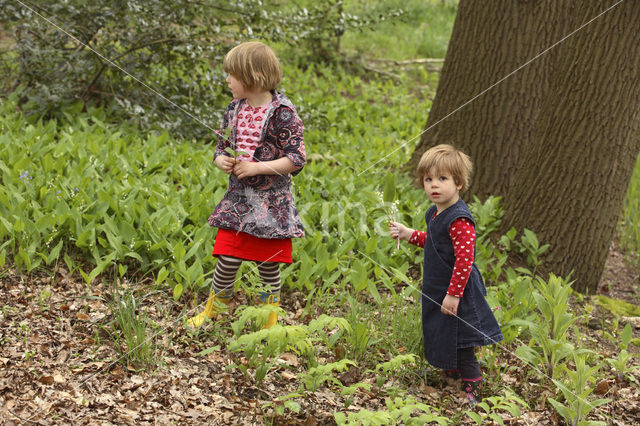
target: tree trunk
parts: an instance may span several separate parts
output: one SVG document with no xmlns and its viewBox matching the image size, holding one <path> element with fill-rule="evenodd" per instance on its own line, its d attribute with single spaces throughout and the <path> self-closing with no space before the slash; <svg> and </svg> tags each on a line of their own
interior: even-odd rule
<svg viewBox="0 0 640 426">
<path fill-rule="evenodd" d="M 423 152 L 430 147 L 442 143 L 449 143 L 461 149 L 472 157 L 477 167 L 467 198 L 475 195 L 482 199 L 488 196 L 505 194 L 510 185 L 510 181 L 520 163 L 523 141 L 531 133 L 549 85 L 550 75 L 546 71 L 552 67 L 556 57 L 545 53 L 499 84 L 495 84 L 561 38 L 568 26 L 557 19 L 570 15 L 562 10 L 571 8 L 571 2 L 524 2 L 520 1 L 502 2 L 499 7 L 487 7 L 485 3 L 471 0 L 459 2 L 458 11 L 436 95 L 425 129 L 409 163 L 410 169 L 414 170 Z M 558 25 L 548 25 L 554 21 Z"/>
<path fill-rule="evenodd" d="M 489 9 L 484 2 L 461 0 L 437 93 L 424 133 L 409 163 L 413 170 L 423 152 L 438 143 L 451 143 L 472 156 L 476 167 L 470 194 L 483 199 L 490 195 L 502 195 L 504 199 L 503 231 L 513 226 L 520 231 L 527 228 L 536 232 L 542 242 L 552 244 L 544 261 L 548 269 L 562 276 L 574 271 L 575 290 L 594 292 L 603 270 L 608 248 L 614 233 L 624 197 L 639 150 L 640 110 L 640 45 L 636 42 L 640 29 L 640 8 L 635 0 L 623 2 L 546 53 L 538 54 L 618 2 L 590 0 L 581 2 L 551 1 L 510 1 Z M 524 64 L 528 64 L 491 89 L 485 90 Z"/>
<path fill-rule="evenodd" d="M 640 45 L 637 38 L 640 33 L 640 9 L 636 1 L 622 3 L 559 46 L 557 68 L 553 73 L 549 94 L 544 101 L 531 137 L 526 143 L 522 156 L 522 165 L 515 174 L 504 202 L 503 230 L 513 225 L 519 230 L 526 227 L 537 233 L 540 240 L 551 245 L 545 259 L 545 269 L 564 276 L 573 271 L 574 289 L 583 292 L 595 293 L 604 268 L 607 253 L 617 225 L 624 198 L 640 148 L 640 80 L 637 73 L 640 68 Z M 602 2 L 590 1 L 584 7 L 586 17 L 593 17 L 604 10 Z"/>
</svg>

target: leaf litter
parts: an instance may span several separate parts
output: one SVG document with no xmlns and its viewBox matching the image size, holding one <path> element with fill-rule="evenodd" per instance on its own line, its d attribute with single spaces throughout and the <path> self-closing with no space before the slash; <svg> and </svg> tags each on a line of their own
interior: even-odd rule
<svg viewBox="0 0 640 426">
<path fill-rule="evenodd" d="M 265 404 L 299 389 L 300 360 L 296 354 L 286 352 L 279 358 L 277 368 L 258 386 L 253 378 L 232 366 L 243 362 L 242 356 L 226 351 L 224 340 L 232 334 L 227 324 L 195 336 L 176 325 L 176 318 L 183 314 L 182 306 L 174 303 L 168 293 L 156 292 L 144 300 L 157 337 L 157 363 L 153 368 L 143 369 L 118 361 L 119 355 L 104 329 L 112 319 L 107 300 L 109 288 L 99 283 L 90 287 L 63 271 L 56 271 L 55 277 L 33 274 L 28 277 L 9 270 L 0 282 L 0 299 L 3 305 L 0 315 L 0 416 L 6 424 L 246 424 L 320 425 L 335 424 L 333 413 L 337 411 L 348 413 L 366 409 L 371 411 L 386 410 L 384 388 L 375 388 L 375 375 L 354 369 L 341 376 L 345 384 L 358 381 L 371 384 L 371 390 L 360 388 L 346 405 L 344 396 L 325 387 L 298 399 L 299 413 L 287 411 L 279 416 Z M 609 375 L 596 384 L 594 394 L 613 400 L 601 409 L 615 425 L 637 424 L 640 419 L 640 393 L 634 385 Z M 428 375 L 409 386 L 408 392 L 423 402 L 439 408 L 440 414 L 454 418 L 462 424 L 473 424 L 469 418 L 459 414 L 465 402 L 455 382 L 448 379 L 430 379 Z M 559 424 L 558 416 L 542 403 L 523 411 L 520 419 L 502 415 L 504 423 L 512 425 Z M 554 394 L 554 390 L 526 378 L 519 367 L 503 372 L 500 381 L 523 395 L 532 392 Z M 289 296 L 283 299 L 290 317 L 283 320 L 293 323 L 302 321 L 300 310 L 305 302 Z M 518 358 L 504 352 L 498 361 L 503 365 L 518 365 Z M 602 339 L 598 330 L 587 330 L 593 340 Z"/>
</svg>

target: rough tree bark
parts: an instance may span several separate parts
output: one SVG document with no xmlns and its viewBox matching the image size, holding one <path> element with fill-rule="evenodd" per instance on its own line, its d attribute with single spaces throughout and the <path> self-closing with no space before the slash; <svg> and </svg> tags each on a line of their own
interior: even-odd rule
<svg viewBox="0 0 640 426">
<path fill-rule="evenodd" d="M 434 102 L 423 135 L 409 163 L 411 170 L 415 170 L 419 158 L 426 149 L 440 143 L 450 143 L 468 153 L 482 169 L 476 171 L 468 194 L 483 199 L 490 195 L 505 194 L 520 162 L 523 140 L 531 133 L 549 85 L 549 73 L 545 71 L 552 67 L 556 59 L 553 55 L 542 55 L 499 84 L 495 84 L 561 38 L 569 25 L 558 20 L 568 15 L 563 9 L 571 8 L 571 2 L 528 2 L 518 1 L 502 2 L 500 7 L 489 7 L 483 2 L 461 0 Z M 477 96 L 493 85 L 487 93 Z M 558 25 L 548 25 L 555 20 Z"/>
<path fill-rule="evenodd" d="M 565 276 L 573 270 L 574 290 L 594 293 L 601 278 L 608 250 L 616 229 L 624 198 L 640 148 L 640 78 L 640 45 L 637 38 L 640 33 L 640 8 L 637 1 L 626 1 L 559 46 L 557 67 L 553 74 L 549 94 L 544 101 L 531 137 L 525 141 L 522 165 L 515 174 L 505 198 L 503 225 L 514 225 L 518 230 L 527 227 L 535 231 L 541 240 L 551 245 L 545 260 L 546 269 Z M 585 4 L 584 20 L 603 11 L 602 2 L 590 1 Z"/>
<path fill-rule="evenodd" d="M 636 42 L 640 28 L 640 9 L 635 1 L 625 1 L 463 108 L 443 120 L 448 114 L 618 1 L 591 0 L 582 2 L 549 1 L 541 2 L 510 1 L 501 3 L 501 8 L 490 8 L 483 2 L 461 0 L 436 97 L 424 133 L 409 163 L 413 167 L 425 149 L 439 143 L 452 143 L 471 155 L 477 167 L 470 193 L 464 197 L 502 195 L 504 199 L 503 231 L 511 227 L 532 229 L 543 242 L 552 244 L 544 261 L 549 270 L 565 276 L 574 269 L 575 290 L 594 292 L 602 272 L 607 251 L 614 233 L 622 202 L 640 146 L 637 130 L 640 126 L 640 79 L 636 76 L 640 65 L 640 45 Z"/>
</svg>

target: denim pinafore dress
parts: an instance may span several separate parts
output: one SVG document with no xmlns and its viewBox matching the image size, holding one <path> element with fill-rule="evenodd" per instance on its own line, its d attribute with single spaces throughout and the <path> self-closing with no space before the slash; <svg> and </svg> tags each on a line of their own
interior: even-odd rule
<svg viewBox="0 0 640 426">
<path fill-rule="evenodd" d="M 461 199 L 452 206 L 446 209 L 434 218 L 436 206 L 429 208 L 426 214 L 427 234 L 424 250 L 424 263 L 422 293 L 422 325 L 425 357 L 432 366 L 443 369 L 457 369 L 457 348 L 489 345 L 503 340 L 502 334 L 494 315 L 485 298 L 487 293 L 481 274 L 474 262 L 471 273 L 458 307 L 457 317 L 441 314 L 441 304 L 447 292 L 455 262 L 455 255 L 449 229 L 454 220 L 463 217 L 472 221 L 475 228 L 475 221 L 466 203 Z"/>
</svg>

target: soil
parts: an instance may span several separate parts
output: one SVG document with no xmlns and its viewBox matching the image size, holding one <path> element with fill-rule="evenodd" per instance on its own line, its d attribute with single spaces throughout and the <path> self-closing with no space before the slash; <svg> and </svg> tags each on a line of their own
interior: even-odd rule
<svg viewBox="0 0 640 426">
<path fill-rule="evenodd" d="M 111 289 L 99 284 L 89 287 L 76 275 L 70 276 L 63 268 L 50 273 L 25 276 L 6 269 L 0 277 L 0 420 L 4 425 L 25 424 L 247 424 L 318 425 L 335 424 L 333 412 L 346 412 L 387 410 L 385 387 L 379 388 L 373 374 L 354 369 L 339 376 L 344 384 L 362 382 L 370 384 L 370 389 L 360 388 L 349 400 L 324 386 L 303 398 L 293 399 L 300 404 L 299 414 L 287 410 L 281 416 L 272 409 L 283 404 L 275 399 L 295 391 L 301 386 L 296 376 L 301 362 L 295 353 L 285 353 L 278 361 L 278 365 L 261 384 L 256 384 L 254 373 L 244 374 L 241 370 L 249 362 L 239 353 L 228 352 L 224 342 L 232 335 L 228 320 L 206 326 L 199 334 L 191 334 L 182 327 L 180 319 L 187 314 L 183 303 L 174 303 L 164 290 L 152 291 L 146 286 L 144 303 L 153 326 L 156 359 L 161 360 L 154 368 L 138 368 L 123 361 L 110 334 L 113 319 L 109 305 Z M 475 424 L 462 413 L 466 406 L 465 395 L 459 391 L 459 385 L 431 370 L 425 376 L 398 377 L 404 388 L 422 402 L 438 408 L 455 424 Z M 608 372 L 596 387 L 596 396 L 613 400 L 597 410 L 608 415 L 614 425 L 640 424 L 640 395 L 634 383 Z M 600 287 L 600 293 L 638 304 L 638 272 L 626 264 L 618 245 L 614 241 Z M 512 353 L 505 351 L 495 363 L 508 366 L 494 387 L 509 386 L 536 400 L 541 393 L 552 395 L 553 391 L 527 374 Z M 525 409 L 517 419 L 505 412 L 503 422 L 509 425 L 560 424 L 558 416 L 543 404 Z M 284 298 L 284 309 L 291 314 L 281 321 L 291 325 L 309 320 L 300 317 L 304 303 L 303 294 L 293 293 Z M 585 327 L 585 340 L 614 357 L 617 349 L 605 340 L 602 329 L 597 325 L 591 329 Z M 605 312 L 598 312 L 598 321 L 612 321 Z M 127 289 L 129 284 L 122 280 L 119 287 Z"/>
<path fill-rule="evenodd" d="M 636 305 L 640 305 L 640 272 L 637 266 L 631 265 L 622 249 L 618 240 L 614 238 L 609 251 L 604 272 L 598 288 L 598 294 L 602 294 L 612 298 L 623 300 Z"/>
</svg>

